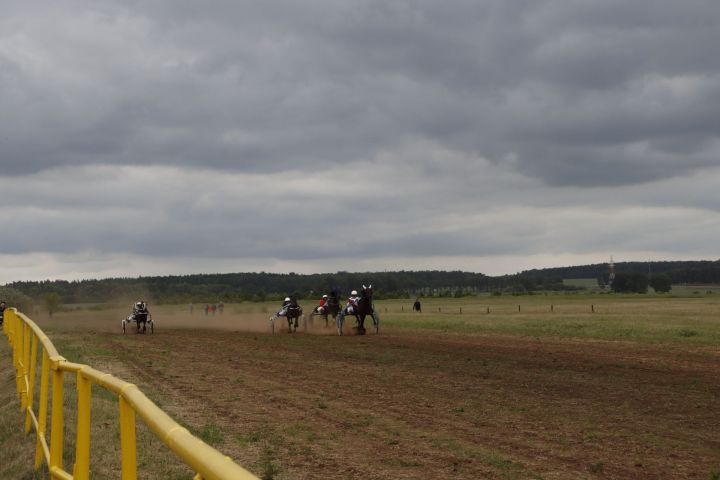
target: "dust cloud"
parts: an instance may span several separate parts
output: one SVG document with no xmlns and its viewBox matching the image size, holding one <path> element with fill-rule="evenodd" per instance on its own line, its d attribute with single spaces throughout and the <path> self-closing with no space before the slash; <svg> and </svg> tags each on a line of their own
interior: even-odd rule
<svg viewBox="0 0 720 480">
<path fill-rule="evenodd" d="M 161 306 L 150 309 L 153 319 L 155 334 L 160 334 L 163 330 L 204 329 L 266 333 L 272 333 L 270 318 L 275 311 L 237 311 L 227 306 L 224 313 L 205 314 L 204 309 L 196 307 L 192 313 L 188 309 L 175 306 Z M 122 333 L 122 320 L 130 314 L 130 309 L 115 308 L 106 310 L 78 309 L 59 312 L 50 317 L 46 314 L 33 315 L 32 319 L 43 329 L 67 331 L 89 330 L 99 332 L 115 332 Z M 304 319 L 300 321 L 298 333 L 326 335 L 336 334 L 332 319 L 326 328 L 324 319 L 316 317 L 311 318 L 306 314 Z M 287 321 L 282 317 L 275 320 L 274 333 L 288 332 Z M 135 324 L 130 324 L 128 332 L 134 331 Z"/>
</svg>

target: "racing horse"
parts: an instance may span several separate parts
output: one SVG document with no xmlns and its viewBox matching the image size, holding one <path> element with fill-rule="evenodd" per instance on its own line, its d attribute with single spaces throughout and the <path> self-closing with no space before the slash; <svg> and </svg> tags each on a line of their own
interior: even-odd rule
<svg viewBox="0 0 720 480">
<path fill-rule="evenodd" d="M 145 311 L 135 312 L 130 315 L 126 318 L 122 320 L 122 325 L 123 333 L 126 333 L 127 328 L 129 324 L 134 323 L 136 324 L 136 328 L 135 333 L 146 333 L 149 327 L 150 333 L 154 333 L 154 325 L 151 314 L 146 310 Z"/>
<path fill-rule="evenodd" d="M 298 304 L 293 304 L 287 307 L 286 318 L 288 322 L 288 332 L 291 333 L 297 331 L 299 324 L 299 319 L 302 315 L 302 309 Z"/>
<path fill-rule="evenodd" d="M 380 319 L 379 314 L 375 311 L 372 299 L 373 292 L 371 284 L 367 287 L 363 285 L 357 306 L 353 307 L 352 312 L 349 312 L 348 309 L 343 309 L 338 315 L 336 321 L 339 335 L 343 335 L 343 329 L 344 317 L 349 314 L 355 316 L 357 323 L 357 335 L 363 335 L 367 332 L 364 326 L 365 319 L 368 315 L 372 317 L 375 333 L 379 333 L 379 323 Z"/>
<path fill-rule="evenodd" d="M 299 319 L 303 316 L 303 312 L 302 307 L 297 304 L 294 302 L 287 306 L 285 313 L 281 315 L 280 312 L 274 315 L 270 319 L 271 329 L 274 334 L 275 322 L 278 317 L 283 316 L 287 319 L 288 323 L 288 333 L 292 333 L 297 331 L 299 324 Z"/>
</svg>

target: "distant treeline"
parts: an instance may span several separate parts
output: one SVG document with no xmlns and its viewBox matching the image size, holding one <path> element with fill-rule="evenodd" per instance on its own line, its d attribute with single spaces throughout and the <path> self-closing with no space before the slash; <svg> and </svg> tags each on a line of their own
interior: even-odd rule
<svg viewBox="0 0 720 480">
<path fill-rule="evenodd" d="M 463 296 L 485 291 L 506 290 L 515 291 L 565 289 L 560 278 L 547 278 L 511 276 L 491 277 L 482 274 L 458 271 L 399 271 L 395 272 L 371 272 L 359 273 L 343 272 L 320 274 L 233 273 L 229 274 L 207 274 L 71 281 L 57 280 L 13 282 L 6 286 L 40 302 L 48 293 L 56 292 L 64 303 L 91 303 L 124 302 L 138 298 L 142 298 L 158 303 L 191 303 L 255 301 L 272 300 L 292 294 L 300 298 L 312 298 L 327 293 L 335 287 L 344 295 L 364 285 L 373 285 L 376 299 L 422 296 Z"/>
<path fill-rule="evenodd" d="M 666 274 L 670 277 L 673 284 L 707 284 L 720 283 L 720 260 L 714 261 L 672 261 L 650 262 L 621 262 L 615 264 L 615 271 L 625 273 L 642 273 L 650 276 L 658 274 Z M 550 277 L 557 277 L 565 279 L 594 278 L 601 278 L 606 280 L 609 272 L 608 263 L 598 264 L 521 271 L 520 276 L 539 277 L 543 278 Z"/>
<path fill-rule="evenodd" d="M 538 291 L 580 289 L 564 285 L 562 279 L 595 278 L 601 282 L 608 274 L 608 264 L 589 265 L 524 271 L 518 274 L 492 277 L 479 273 L 456 271 L 410 271 L 354 273 L 344 272 L 317 274 L 236 273 L 226 274 L 206 274 L 70 281 L 58 280 L 51 281 L 15 282 L 6 285 L 5 290 L 41 302 L 50 293 L 56 293 L 63 303 L 104 303 L 125 302 L 140 298 L 157 303 L 194 303 L 255 301 L 272 300 L 292 294 L 302 298 L 314 298 L 336 288 L 344 295 L 364 285 L 374 285 L 376 299 L 424 296 L 460 296 L 486 292 L 520 293 Z M 671 262 L 625 262 L 616 264 L 615 272 L 668 274 L 674 283 L 720 283 L 720 261 L 675 261 Z"/>
</svg>

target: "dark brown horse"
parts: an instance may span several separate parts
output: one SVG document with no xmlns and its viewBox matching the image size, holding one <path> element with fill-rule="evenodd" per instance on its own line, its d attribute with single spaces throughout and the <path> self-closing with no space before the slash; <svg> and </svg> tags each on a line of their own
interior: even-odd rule
<svg viewBox="0 0 720 480">
<path fill-rule="evenodd" d="M 363 287 L 360 293 L 360 298 L 356 305 L 352 307 L 352 312 L 345 308 L 339 313 L 336 321 L 339 335 L 343 335 L 343 329 L 344 317 L 349 314 L 355 316 L 357 324 L 356 328 L 358 335 L 363 335 L 367 332 L 364 326 L 365 319 L 368 315 L 372 317 L 375 333 L 379 333 L 379 314 L 375 311 L 372 296 L 373 294 L 372 285 L 367 287 L 363 285 Z"/>
<path fill-rule="evenodd" d="M 325 327 L 327 328 L 329 325 L 329 318 L 332 317 L 334 323 L 336 320 L 337 316 L 341 309 L 340 304 L 339 298 L 337 294 L 333 295 L 331 294 L 328 298 L 325 307 L 316 306 L 311 315 L 312 316 L 318 316 L 322 317 L 325 321 Z"/>
<path fill-rule="evenodd" d="M 302 315 L 302 309 L 299 305 L 295 304 L 291 305 L 287 308 L 286 316 L 288 323 L 288 329 L 289 333 L 297 331 L 299 324 L 299 319 Z"/>
<path fill-rule="evenodd" d="M 288 324 L 288 333 L 292 333 L 297 331 L 299 324 L 299 320 L 303 315 L 302 307 L 298 305 L 296 300 L 293 299 L 289 304 L 284 305 L 282 309 L 271 317 L 270 318 L 270 322 L 271 330 L 274 334 L 275 328 L 275 321 L 280 317 L 286 317 Z"/>
</svg>

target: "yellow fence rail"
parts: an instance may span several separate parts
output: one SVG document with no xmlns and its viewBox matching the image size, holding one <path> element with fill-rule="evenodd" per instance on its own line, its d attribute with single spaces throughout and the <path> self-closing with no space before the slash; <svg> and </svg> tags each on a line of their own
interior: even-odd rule
<svg viewBox="0 0 720 480">
<path fill-rule="evenodd" d="M 43 460 L 47 464 L 51 479 L 72 480 L 86 480 L 90 478 L 91 388 L 96 385 L 116 394 L 119 399 L 119 415 L 122 480 L 133 480 L 137 478 L 136 415 L 140 417 L 150 430 L 182 460 L 196 472 L 195 480 L 249 480 L 258 478 L 196 437 L 173 420 L 142 393 L 135 385 L 83 364 L 69 362 L 59 354 L 50 340 L 34 322 L 13 307 L 4 311 L 3 329 L 12 348 L 12 359 L 16 372 L 16 386 L 22 409 L 26 414 L 24 432 L 29 433 L 32 427 L 37 434 L 35 462 L 35 469 L 41 467 Z M 75 374 L 78 393 L 75 462 L 72 473 L 65 471 L 63 465 L 63 432 L 64 376 L 66 372 Z M 33 409 L 36 386 L 39 348 L 41 355 L 38 413 Z M 50 444 L 47 441 L 46 434 L 50 377 L 52 381 Z"/>
</svg>

